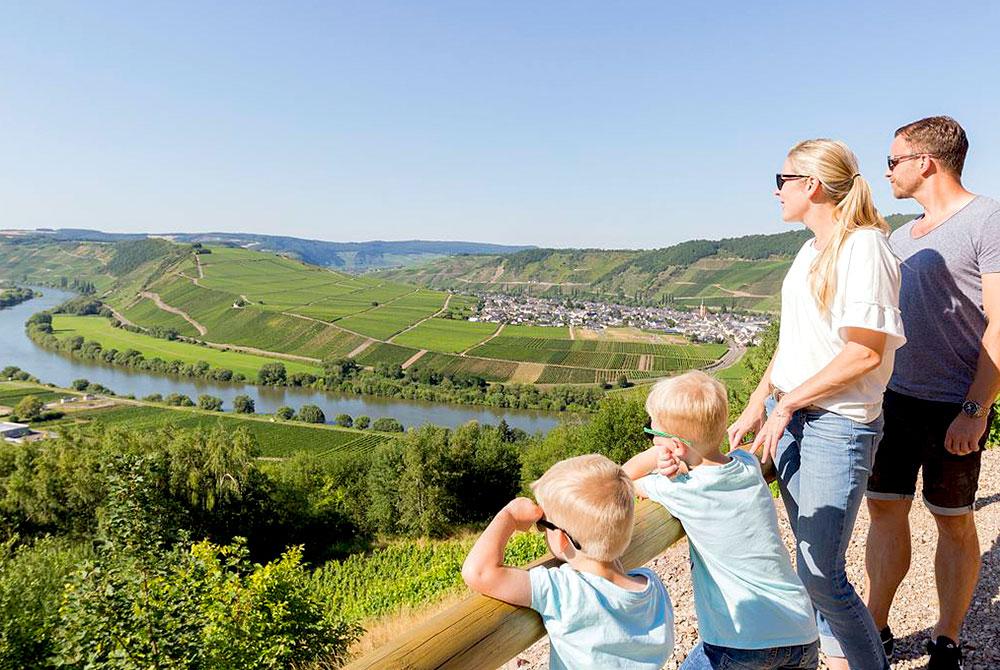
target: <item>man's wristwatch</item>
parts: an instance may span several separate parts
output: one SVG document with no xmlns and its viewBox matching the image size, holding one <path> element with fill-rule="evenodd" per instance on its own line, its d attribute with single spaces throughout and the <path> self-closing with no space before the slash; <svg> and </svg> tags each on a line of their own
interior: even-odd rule
<svg viewBox="0 0 1000 670">
<path fill-rule="evenodd" d="M 970 399 L 966 399 L 962 405 L 962 412 L 970 418 L 981 418 L 986 415 L 987 409 L 979 403 Z"/>
</svg>

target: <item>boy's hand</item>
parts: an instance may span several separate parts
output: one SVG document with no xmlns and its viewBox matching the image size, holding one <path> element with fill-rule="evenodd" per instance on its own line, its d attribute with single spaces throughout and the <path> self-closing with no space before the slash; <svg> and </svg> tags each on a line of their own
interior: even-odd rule
<svg viewBox="0 0 1000 670">
<path fill-rule="evenodd" d="M 518 497 L 509 502 L 505 507 L 504 511 L 509 514 L 514 522 L 516 530 L 521 531 L 528 531 L 543 515 L 543 511 L 539 506 L 529 499 L 524 497 Z"/>
<path fill-rule="evenodd" d="M 689 470 L 686 463 L 681 460 L 670 446 L 664 445 L 657 445 L 658 449 L 657 458 L 657 464 L 656 468 L 658 473 L 666 477 L 671 478 L 681 474 L 687 474 Z M 676 443 L 676 440 L 671 440 L 671 443 Z M 671 446 L 677 446 L 676 444 Z"/>
</svg>

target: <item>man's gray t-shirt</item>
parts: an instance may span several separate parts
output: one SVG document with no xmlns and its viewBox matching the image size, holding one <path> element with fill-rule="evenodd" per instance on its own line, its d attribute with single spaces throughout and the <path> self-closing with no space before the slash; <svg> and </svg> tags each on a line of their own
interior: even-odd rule
<svg viewBox="0 0 1000 670">
<path fill-rule="evenodd" d="M 959 403 L 963 402 L 974 376 L 986 321 L 982 293 L 982 275 L 1000 272 L 1000 202 L 977 195 L 972 201 L 948 219 L 918 239 L 912 238 L 912 229 L 916 220 L 903 225 L 890 236 L 890 246 L 901 262 L 900 306 L 907 342 L 896 354 L 894 371 L 888 386 L 893 391 L 920 399 Z"/>
</svg>

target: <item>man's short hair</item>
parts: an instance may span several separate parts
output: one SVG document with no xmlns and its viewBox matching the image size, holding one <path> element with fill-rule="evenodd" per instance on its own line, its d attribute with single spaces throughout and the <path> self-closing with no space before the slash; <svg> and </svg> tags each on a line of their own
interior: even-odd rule
<svg viewBox="0 0 1000 670">
<path fill-rule="evenodd" d="M 726 389 L 718 380 L 700 371 L 691 371 L 682 375 L 662 380 L 653 386 L 646 400 L 646 412 L 666 429 L 698 444 L 710 447 L 718 447 L 725 435 L 728 418 L 728 401 Z"/>
<path fill-rule="evenodd" d="M 895 136 L 903 136 L 917 151 L 932 154 L 948 170 L 961 177 L 969 145 L 965 131 L 957 121 L 947 116 L 934 116 L 918 120 L 896 129 Z"/>
<path fill-rule="evenodd" d="M 621 467 L 603 455 L 589 454 L 563 460 L 553 465 L 531 487 L 536 499 L 547 519 L 570 535 L 581 547 L 581 553 L 595 560 L 610 561 L 620 558 L 630 543 L 633 529 L 635 495 L 632 482 Z"/>
</svg>

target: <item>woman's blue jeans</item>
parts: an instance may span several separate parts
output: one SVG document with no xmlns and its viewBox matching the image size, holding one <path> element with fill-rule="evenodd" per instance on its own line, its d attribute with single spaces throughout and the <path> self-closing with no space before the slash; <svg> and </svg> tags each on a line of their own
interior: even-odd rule
<svg viewBox="0 0 1000 670">
<path fill-rule="evenodd" d="M 889 667 L 877 629 L 868 610 L 847 578 L 845 557 L 882 431 L 882 416 L 867 425 L 822 409 L 808 408 L 795 412 L 778 444 L 777 465 L 779 486 L 796 542 L 797 571 L 809 594 L 817 614 L 821 648 L 827 656 L 846 657 L 853 670 L 883 670 Z M 766 405 L 768 414 L 774 409 L 775 401 L 769 398 Z"/>
</svg>

